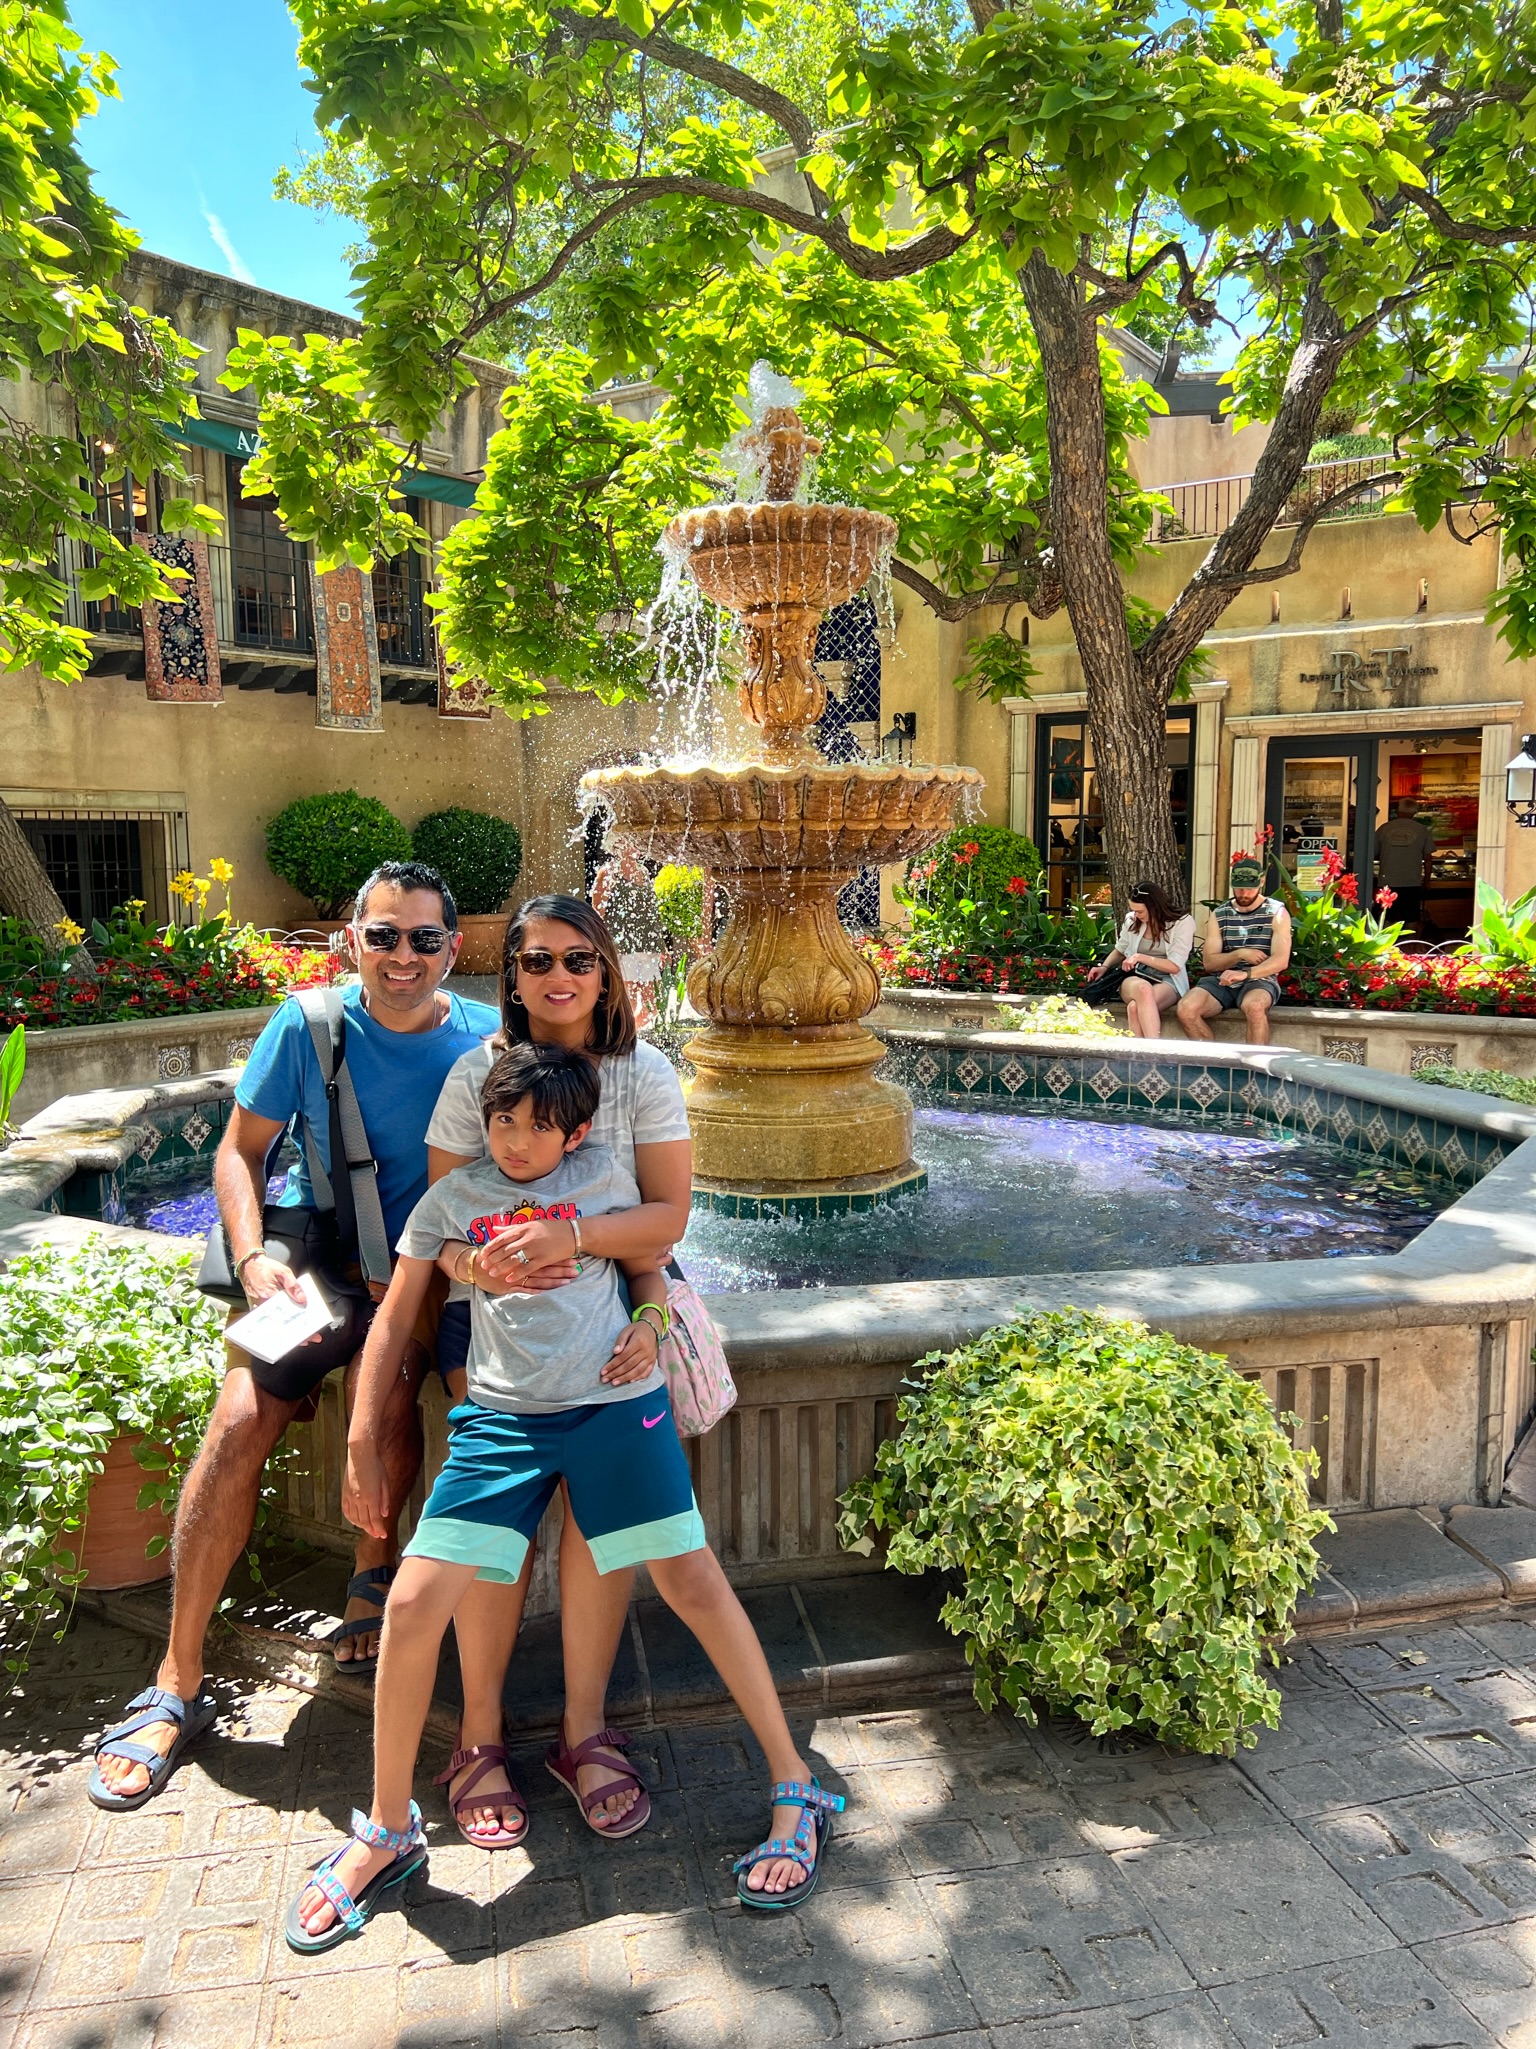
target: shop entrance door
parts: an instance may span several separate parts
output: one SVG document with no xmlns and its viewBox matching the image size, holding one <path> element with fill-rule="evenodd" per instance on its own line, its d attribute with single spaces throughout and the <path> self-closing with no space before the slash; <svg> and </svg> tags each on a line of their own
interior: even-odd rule
<svg viewBox="0 0 1536 2049">
<path fill-rule="evenodd" d="M 1270 743 L 1265 817 L 1273 832 L 1271 852 L 1303 898 L 1321 893 L 1327 853 L 1335 852 L 1358 881 L 1361 903 L 1370 903 L 1373 872 L 1377 743 L 1373 735 L 1335 735 L 1313 740 L 1283 740 Z"/>
</svg>

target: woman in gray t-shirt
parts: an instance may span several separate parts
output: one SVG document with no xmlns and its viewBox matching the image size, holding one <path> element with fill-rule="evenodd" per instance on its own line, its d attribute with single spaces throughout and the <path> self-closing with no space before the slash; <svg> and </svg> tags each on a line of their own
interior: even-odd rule
<svg viewBox="0 0 1536 2049">
<path fill-rule="evenodd" d="M 557 896 L 531 899 L 509 923 L 501 979 L 502 1037 L 579 1047 L 598 1063 L 602 1095 L 589 1140 L 606 1147 L 640 1187 L 640 1207 L 582 1222 L 583 1250 L 615 1259 L 652 1254 L 660 1266 L 686 1231 L 691 1198 L 692 1154 L 684 1100 L 676 1072 L 659 1049 L 638 1040 L 614 942 L 601 917 L 578 898 Z M 570 1750 L 608 1727 L 605 1694 L 626 1621 L 633 1579 L 631 1569 L 601 1575 L 567 1505 L 560 1547 L 561 1617 L 567 1697 L 562 1739 Z M 532 1553 L 515 1588 L 477 1582 L 462 1609 L 458 1637 L 464 1696 L 461 1749 L 500 1741 L 502 1691 L 533 1563 Z M 431 1182 L 486 1152 L 479 1095 L 496 1053 L 489 1042 L 462 1057 L 447 1077 L 427 1134 Z M 600 1746 L 580 1772 L 580 1792 L 610 1791 L 588 1818 L 599 1834 L 633 1833 L 643 1789 L 616 1749 Z M 540 1227 L 540 1244 L 523 1241 L 532 1265 L 526 1275 L 511 1253 L 493 1245 L 477 1257 L 477 1271 L 540 1288 L 562 1285 L 575 1277 L 570 1227 L 558 1223 Z M 451 1393 L 462 1399 L 468 1334 L 466 1291 L 457 1288 L 445 1314 L 438 1350 Z M 515 1809 L 498 1809 L 493 1773 L 478 1786 L 486 1805 L 465 1815 L 489 1838 L 518 1826 Z"/>
</svg>

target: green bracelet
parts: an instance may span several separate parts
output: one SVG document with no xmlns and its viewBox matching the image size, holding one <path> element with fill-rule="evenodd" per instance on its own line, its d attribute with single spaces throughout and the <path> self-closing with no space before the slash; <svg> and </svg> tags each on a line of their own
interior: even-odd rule
<svg viewBox="0 0 1536 2049">
<path fill-rule="evenodd" d="M 638 1322 L 644 1320 L 643 1312 L 647 1309 L 655 1309 L 662 1319 L 661 1326 L 657 1333 L 658 1343 L 670 1333 L 670 1314 L 666 1305 L 653 1302 L 644 1302 L 636 1307 L 632 1313 L 631 1322 Z"/>
</svg>

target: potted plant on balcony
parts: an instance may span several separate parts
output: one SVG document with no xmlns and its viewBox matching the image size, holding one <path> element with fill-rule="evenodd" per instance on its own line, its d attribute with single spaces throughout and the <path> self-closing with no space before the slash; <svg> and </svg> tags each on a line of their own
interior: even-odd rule
<svg viewBox="0 0 1536 2049">
<path fill-rule="evenodd" d="M 462 973 L 493 974 L 500 970 L 507 919 L 506 905 L 521 868 L 522 848 L 520 832 L 509 820 L 461 807 L 451 807 L 423 817 L 412 835 L 413 854 L 442 873 L 456 900 L 464 939 L 456 967 Z"/>
<path fill-rule="evenodd" d="M 298 798 L 286 806 L 269 822 L 266 852 L 270 868 L 315 907 L 319 919 L 306 929 L 329 935 L 345 928 L 357 890 L 373 869 L 385 861 L 411 858 L 411 834 L 382 802 L 349 789 Z"/>
<path fill-rule="evenodd" d="M 13 1258 L 0 1274 L 0 1606 L 6 1613 L 6 1667 L 19 1672 L 38 1629 L 65 1609 L 78 1585 L 107 1588 L 144 1584 L 168 1574 L 169 1515 L 212 1410 L 224 1369 L 223 1308 L 196 1292 L 191 1254 L 169 1255 L 96 1236 L 74 1249 L 48 1245 Z"/>
</svg>

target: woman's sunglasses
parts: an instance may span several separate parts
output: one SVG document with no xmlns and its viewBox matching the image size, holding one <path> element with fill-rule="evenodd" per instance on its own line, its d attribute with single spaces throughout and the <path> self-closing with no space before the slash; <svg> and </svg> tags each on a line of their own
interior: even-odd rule
<svg viewBox="0 0 1536 2049">
<path fill-rule="evenodd" d="M 424 926 L 403 931 L 389 924 L 369 924 L 358 928 L 364 949 L 374 953 L 394 953 L 403 936 L 413 952 L 421 956 L 434 956 L 441 951 L 452 935 L 439 926 Z"/>
<path fill-rule="evenodd" d="M 549 975 L 558 963 L 571 975 L 581 977 L 592 974 L 600 966 L 600 957 L 594 950 L 574 949 L 558 955 L 546 950 L 529 950 L 517 954 L 514 959 L 522 972 L 532 977 L 539 978 Z"/>
</svg>

